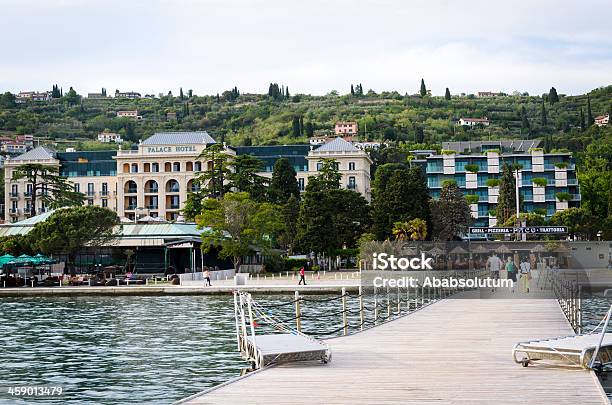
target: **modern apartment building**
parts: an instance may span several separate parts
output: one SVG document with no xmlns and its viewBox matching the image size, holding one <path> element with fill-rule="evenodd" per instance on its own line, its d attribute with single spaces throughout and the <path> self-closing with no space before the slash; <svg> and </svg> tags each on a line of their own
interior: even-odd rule
<svg viewBox="0 0 612 405">
<path fill-rule="evenodd" d="M 499 195 L 498 180 L 505 164 L 518 165 L 518 183 L 522 206 L 522 212 L 540 212 L 549 217 L 558 211 L 579 205 L 581 198 L 576 173 L 575 163 L 570 153 L 544 153 L 539 146 L 540 141 L 517 140 L 517 141 L 444 142 L 442 154 L 431 154 L 423 159 L 413 161 L 425 167 L 430 194 L 434 198 L 439 198 L 441 189 L 445 180 L 454 180 L 464 194 L 478 196 L 478 202 L 471 204 L 472 215 L 475 220 L 475 226 L 496 226 L 495 211 Z"/>
<path fill-rule="evenodd" d="M 199 172 L 211 169 L 211 162 L 203 162 L 197 158 L 207 146 L 216 142 L 207 132 L 165 132 L 155 134 L 139 144 L 137 149 L 112 151 L 78 152 L 57 152 L 45 147 L 38 147 L 5 162 L 5 174 L 6 222 L 15 222 L 27 218 L 30 214 L 32 186 L 24 180 L 13 181 L 12 176 L 16 167 L 26 163 L 36 163 L 55 167 L 74 184 L 74 189 L 86 195 L 86 204 L 103 206 L 116 211 L 119 216 L 134 220 L 146 216 L 162 218 L 166 220 L 178 220 L 188 194 L 198 188 L 193 181 Z M 309 177 L 317 174 L 322 159 L 331 158 L 338 162 L 343 187 L 359 192 L 370 200 L 370 166 L 372 162 L 367 154 L 340 137 L 316 149 L 308 145 L 294 145 L 223 148 L 228 155 L 251 154 L 264 161 L 264 170 L 259 174 L 270 178 L 275 161 L 283 156 L 287 158 L 296 170 L 299 187 L 305 189 Z M 46 212 L 48 207 L 42 206 L 37 200 L 36 214 Z"/>
</svg>

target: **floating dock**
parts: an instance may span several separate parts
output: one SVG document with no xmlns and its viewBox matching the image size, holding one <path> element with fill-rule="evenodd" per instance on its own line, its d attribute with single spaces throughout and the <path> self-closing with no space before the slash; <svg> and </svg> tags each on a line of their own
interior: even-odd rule
<svg viewBox="0 0 612 405">
<path fill-rule="evenodd" d="M 349 336 L 325 340 L 333 353 L 333 361 L 323 366 L 293 363 L 266 368 L 181 401 L 190 404 L 230 404 L 247 402 L 251 404 L 373 404 L 429 404 L 448 405 L 489 404 L 568 404 L 610 404 L 593 371 L 581 369 L 554 368 L 537 365 L 525 368 L 518 366 L 509 357 L 516 342 L 533 340 L 546 336 L 569 335 L 573 333 L 556 300 L 550 299 L 451 299 L 443 300 L 404 317 Z"/>
</svg>

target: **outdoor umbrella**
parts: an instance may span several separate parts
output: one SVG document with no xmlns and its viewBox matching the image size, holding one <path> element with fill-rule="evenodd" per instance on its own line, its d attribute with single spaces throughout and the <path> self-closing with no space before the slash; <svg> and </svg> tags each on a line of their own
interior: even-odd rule
<svg viewBox="0 0 612 405">
<path fill-rule="evenodd" d="M 508 254 L 513 252 L 505 245 L 503 243 L 502 245 L 498 247 L 494 250 L 496 253 L 503 254 Z"/>
<path fill-rule="evenodd" d="M 15 259 L 14 255 L 6 254 L 1 256 L 0 257 L 0 266 L 1 266 Z"/>
</svg>

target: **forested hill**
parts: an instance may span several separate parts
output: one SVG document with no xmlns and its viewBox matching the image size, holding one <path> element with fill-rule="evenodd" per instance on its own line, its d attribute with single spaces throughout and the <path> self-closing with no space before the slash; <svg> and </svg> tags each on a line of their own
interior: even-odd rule
<svg viewBox="0 0 612 405">
<path fill-rule="evenodd" d="M 334 91 L 325 96 L 289 95 L 289 90 L 272 84 L 267 94 L 241 94 L 236 88 L 214 96 L 198 96 L 189 91 L 152 98 L 131 99 L 119 98 L 98 99 L 83 97 L 72 89 L 49 101 L 31 101 L 16 104 L 14 95 L 6 93 L 0 96 L 0 131 L 2 135 L 29 134 L 48 139 L 50 143 L 67 141 L 74 146 L 87 149 L 109 147 L 92 142 L 104 130 L 121 133 L 127 141 L 135 142 L 161 130 L 206 130 L 218 140 L 223 139 L 233 145 L 257 145 L 305 143 L 311 135 L 330 133 L 337 120 L 358 120 L 361 139 L 395 141 L 408 144 L 419 143 L 435 144 L 448 140 L 457 140 L 538 138 L 546 140 L 546 148 L 566 148 L 579 152 L 594 139 L 610 136 L 611 126 L 600 128 L 592 126 L 594 117 L 612 112 L 612 86 L 602 87 L 580 96 L 565 96 L 555 90 L 541 96 L 507 95 L 492 97 L 476 97 L 472 95 L 433 96 L 403 95 L 396 92 L 363 92 L 359 84 L 344 96 Z M 488 127 L 468 128 L 457 126 L 457 120 L 462 117 L 477 118 L 488 117 L 491 123 Z M 116 113 L 121 110 L 137 110 L 141 120 L 118 118 Z"/>
</svg>

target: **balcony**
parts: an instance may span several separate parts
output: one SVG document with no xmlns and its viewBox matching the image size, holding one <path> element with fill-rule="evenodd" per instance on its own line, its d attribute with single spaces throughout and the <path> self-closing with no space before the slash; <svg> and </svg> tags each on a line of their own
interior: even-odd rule
<svg viewBox="0 0 612 405">
<path fill-rule="evenodd" d="M 109 191 L 107 190 L 102 190 L 100 193 L 101 196 L 104 197 L 108 197 L 109 195 Z"/>
<path fill-rule="evenodd" d="M 168 208 L 169 209 L 178 209 L 180 208 L 180 204 L 170 204 Z"/>
<path fill-rule="evenodd" d="M 158 206 L 158 204 L 154 204 L 150 205 L 146 205 L 145 208 L 151 210 L 155 210 L 159 209 Z"/>
<path fill-rule="evenodd" d="M 31 198 L 32 196 L 32 191 L 27 191 L 24 193 L 24 197 L 27 198 Z"/>
<path fill-rule="evenodd" d="M 11 215 L 19 215 L 20 211 L 20 209 L 16 208 L 11 208 L 9 211 Z"/>
<path fill-rule="evenodd" d="M 128 194 L 136 194 L 137 192 L 137 188 L 128 188 L 125 193 Z"/>
<path fill-rule="evenodd" d="M 574 201 L 580 201 L 581 199 L 581 195 L 579 194 L 571 194 L 571 200 Z"/>
<path fill-rule="evenodd" d="M 17 192 L 10 192 L 9 196 L 11 197 L 9 198 L 16 199 L 14 198 L 19 198 L 19 193 Z"/>
<path fill-rule="evenodd" d="M 94 197 L 95 195 L 95 191 L 87 191 L 87 194 L 86 192 L 87 197 Z"/>
<path fill-rule="evenodd" d="M 134 205 L 129 205 L 125 208 L 127 209 L 125 210 L 132 211 L 136 209 L 136 204 L 132 204 Z"/>
</svg>

